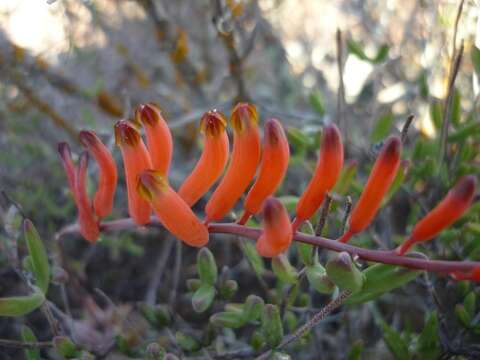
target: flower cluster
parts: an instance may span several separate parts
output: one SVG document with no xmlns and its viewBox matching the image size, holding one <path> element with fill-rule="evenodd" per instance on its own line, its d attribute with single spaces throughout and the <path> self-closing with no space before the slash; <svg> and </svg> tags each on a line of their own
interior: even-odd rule
<svg viewBox="0 0 480 360">
<path fill-rule="evenodd" d="M 232 110 L 230 122 L 233 132 L 233 147 L 230 155 L 226 117 L 215 109 L 205 113 L 199 122 L 204 138 L 204 146 L 200 159 L 176 192 L 170 185 L 168 176 L 173 150 L 172 134 L 158 107 L 150 102 L 137 107 L 133 121 L 121 120 L 115 124 L 115 140 L 122 154 L 127 190 L 129 215 L 136 225 L 145 225 L 151 221 L 152 210 L 162 225 L 175 236 L 189 245 L 199 247 L 206 245 L 209 238 L 209 223 L 223 219 L 236 204 L 258 174 L 243 203 L 244 212 L 237 224 L 244 225 L 251 216 L 260 214 L 262 218 L 262 232 L 257 241 L 257 250 L 261 256 L 274 257 L 287 250 L 298 228 L 313 216 L 338 181 L 344 162 L 344 152 L 341 134 L 333 123 L 323 128 L 319 157 L 314 174 L 298 202 L 295 217 L 292 223 L 284 205 L 273 196 L 285 177 L 290 156 L 288 141 L 281 123 L 276 119 L 265 120 L 262 143 L 258 124 L 259 120 L 255 105 L 240 102 Z M 58 147 L 78 211 L 78 221 L 82 236 L 90 242 L 95 242 L 100 234 L 100 220 L 111 213 L 117 180 L 117 169 L 111 153 L 93 131 L 82 131 L 79 139 L 88 151 L 81 154 L 77 167 L 73 162 L 68 144 L 62 142 Z M 371 224 L 396 176 L 401 161 L 402 143 L 398 137 L 392 135 L 384 142 L 360 197 L 352 211 L 347 231 L 337 240 L 346 243 L 354 235 L 364 230 Z M 462 177 L 440 203 L 415 225 L 410 235 L 394 252 L 398 256 L 404 256 L 416 243 L 430 240 L 464 214 L 471 204 L 475 194 L 476 180 L 473 175 Z M 98 188 L 92 201 L 88 198 L 85 181 L 89 152 L 99 165 Z M 221 178 L 205 206 L 205 219 L 201 221 L 191 208 Z M 480 268 L 467 273 L 457 272 L 449 274 L 454 278 L 480 281 Z M 147 142 L 146 146 L 140 133 L 143 125 Z"/>
</svg>

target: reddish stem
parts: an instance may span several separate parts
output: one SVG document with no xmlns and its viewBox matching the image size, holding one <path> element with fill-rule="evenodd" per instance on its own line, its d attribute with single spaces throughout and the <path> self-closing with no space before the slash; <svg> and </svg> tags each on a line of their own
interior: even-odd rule
<svg viewBox="0 0 480 360">
<path fill-rule="evenodd" d="M 399 256 L 393 251 L 376 250 L 361 248 L 330 239 L 318 236 L 312 236 L 297 232 L 294 236 L 294 240 L 297 241 L 310 244 L 333 251 L 338 252 L 346 251 L 353 256 L 357 256 L 364 260 L 380 263 L 395 265 L 413 269 L 423 270 L 431 272 L 445 273 L 460 272 L 464 273 L 472 271 L 476 268 L 480 267 L 480 262 L 470 261 L 456 261 L 434 260 L 423 259 L 406 256 Z M 262 230 L 232 223 L 211 223 L 208 228 L 210 233 L 234 234 L 253 239 L 258 239 Z M 111 231 L 118 231 L 132 229 L 138 227 L 130 218 L 126 218 L 117 220 L 100 223 L 100 229 L 102 232 Z M 55 238 L 58 240 L 65 235 L 79 232 L 79 228 L 77 224 L 73 224 L 65 227 L 58 232 Z M 150 226 L 160 226 L 158 220 L 152 216 Z"/>
</svg>

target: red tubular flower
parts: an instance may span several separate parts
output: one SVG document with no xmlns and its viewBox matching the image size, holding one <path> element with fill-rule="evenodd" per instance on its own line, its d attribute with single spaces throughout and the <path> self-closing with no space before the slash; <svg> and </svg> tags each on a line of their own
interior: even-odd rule
<svg viewBox="0 0 480 360">
<path fill-rule="evenodd" d="M 185 201 L 189 206 L 193 206 L 210 188 L 221 175 L 225 167 L 228 160 L 229 150 L 229 143 L 228 136 L 226 132 L 226 121 L 224 115 L 214 109 L 204 114 L 200 123 L 200 127 L 205 137 L 205 145 L 201 156 L 192 172 L 184 181 L 179 190 L 178 193 Z"/>
<path fill-rule="evenodd" d="M 145 130 L 147 140 L 148 150 L 151 157 L 153 168 L 159 171 L 167 176 L 172 156 L 173 148 L 172 136 L 169 128 L 166 122 L 162 116 L 159 108 L 152 103 L 148 103 L 138 106 L 135 112 L 135 120 L 139 123 L 143 123 Z"/>
<path fill-rule="evenodd" d="M 209 237 L 207 226 L 203 225 L 187 204 L 169 185 L 166 178 L 161 172 L 153 170 L 146 170 L 140 174 L 137 186 L 138 193 L 147 201 L 151 203 L 156 214 L 159 220 L 166 229 L 181 240 L 191 246 L 200 247 L 207 244 Z"/>
<path fill-rule="evenodd" d="M 107 217 L 111 212 L 113 207 L 113 203 L 117 182 L 117 170 L 115 162 L 110 152 L 93 131 L 81 131 L 79 136 L 81 142 L 89 151 L 93 155 L 97 162 L 99 167 L 99 177 L 98 188 L 94 196 L 93 205 L 95 213 L 99 218 Z"/>
<path fill-rule="evenodd" d="M 78 167 L 75 176 L 75 189 L 79 219 L 80 232 L 85 239 L 91 242 L 95 242 L 99 236 L 99 228 L 86 189 L 86 179 L 88 160 L 88 153 L 85 152 L 81 154 Z"/>
<path fill-rule="evenodd" d="M 357 203 L 352 212 L 349 229 L 338 241 L 347 242 L 351 236 L 365 229 L 370 224 L 381 204 L 382 199 L 395 178 L 400 163 L 401 147 L 401 140 L 397 137 L 391 136 L 386 141 L 381 150 L 368 179 L 364 189 Z"/>
<path fill-rule="evenodd" d="M 450 190 L 446 196 L 438 205 L 416 224 L 409 238 L 401 245 L 396 249 L 397 255 L 403 255 L 416 243 L 426 241 L 431 239 L 444 229 L 452 224 L 460 217 L 461 217 L 471 204 L 475 194 L 476 180 L 473 174 L 460 179 L 454 187 Z"/>
<path fill-rule="evenodd" d="M 70 147 L 66 142 L 62 142 L 58 144 L 58 152 L 61 158 L 64 169 L 66 173 L 70 189 L 76 201 L 75 184 L 75 167 L 72 160 Z"/>
<path fill-rule="evenodd" d="M 258 119 L 256 109 L 254 105 L 246 103 L 238 103 L 232 111 L 231 122 L 234 132 L 234 141 L 231 161 L 222 180 L 211 196 L 205 208 L 206 216 L 206 223 L 212 221 L 221 219 L 228 211 L 232 209 L 236 202 L 241 196 L 253 178 L 260 160 L 261 151 L 259 131 L 257 125 Z"/>
<path fill-rule="evenodd" d="M 327 192 L 333 188 L 340 174 L 343 164 L 344 156 L 343 145 L 340 133 L 336 125 L 330 124 L 324 128 L 319 158 L 317 164 L 314 174 L 307 187 L 300 198 L 296 208 L 296 218 L 292 226 L 295 231 L 304 221 L 309 219 L 321 205 Z"/>
<path fill-rule="evenodd" d="M 476 267 L 478 268 L 475 268 L 471 271 L 467 273 L 459 271 L 454 272 L 450 274 L 451 277 L 456 280 L 460 281 L 464 280 L 468 280 L 476 282 L 480 282 L 480 267 Z"/>
<path fill-rule="evenodd" d="M 264 200 L 275 192 L 281 183 L 286 173 L 290 154 L 288 142 L 285 133 L 281 124 L 277 119 L 270 119 L 266 121 L 264 131 L 264 145 L 261 164 L 258 177 L 247 195 L 244 204 L 245 211 L 239 223 L 244 225 L 251 215 L 258 213 Z"/>
<path fill-rule="evenodd" d="M 149 154 L 137 129 L 129 122 L 125 120 L 119 120 L 115 126 L 115 136 L 116 142 L 120 147 L 122 154 L 124 165 L 127 187 L 128 203 L 129 213 L 135 223 L 139 225 L 147 224 L 150 220 L 151 208 L 149 204 L 146 200 L 139 196 L 136 189 L 137 182 L 137 178 L 142 171 L 152 168 L 152 163 Z"/>
<path fill-rule="evenodd" d="M 288 213 L 280 201 L 272 197 L 268 197 L 265 201 L 262 209 L 263 219 L 262 223 L 263 227 L 263 233 L 258 239 L 256 245 L 257 250 L 260 255 L 266 257 L 274 257 L 285 251 L 290 246 L 293 237 L 293 233 Z"/>
</svg>

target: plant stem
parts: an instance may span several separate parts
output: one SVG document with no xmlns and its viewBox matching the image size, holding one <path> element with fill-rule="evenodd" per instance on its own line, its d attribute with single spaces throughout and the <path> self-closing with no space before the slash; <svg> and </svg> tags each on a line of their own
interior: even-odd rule
<svg viewBox="0 0 480 360">
<path fill-rule="evenodd" d="M 297 232 L 294 237 L 295 241 L 311 244 L 329 250 L 337 252 L 347 251 L 351 256 L 357 256 L 361 259 L 374 262 L 400 266 L 408 268 L 448 274 L 455 271 L 465 272 L 469 272 L 480 266 L 480 262 L 472 261 L 451 261 L 422 259 L 405 256 L 396 255 L 394 251 L 376 250 L 361 248 L 323 237 L 317 236 L 313 236 Z M 261 229 L 258 229 L 231 223 L 214 223 L 209 225 L 209 232 L 237 235 L 248 238 L 257 239 L 261 233 Z M 130 218 L 126 218 L 117 220 L 105 222 L 100 225 L 100 229 L 104 232 L 134 229 L 137 227 Z M 60 240 L 64 235 L 78 233 L 79 229 L 78 224 L 69 225 L 62 229 L 56 234 L 55 239 Z M 161 225 L 156 218 L 152 217 L 150 226 L 160 227 Z"/>
<path fill-rule="evenodd" d="M 53 347 L 53 342 L 49 341 L 25 342 L 21 341 L 5 339 L 0 339 L 0 347 L 23 348 L 32 348 L 49 347 Z"/>
</svg>

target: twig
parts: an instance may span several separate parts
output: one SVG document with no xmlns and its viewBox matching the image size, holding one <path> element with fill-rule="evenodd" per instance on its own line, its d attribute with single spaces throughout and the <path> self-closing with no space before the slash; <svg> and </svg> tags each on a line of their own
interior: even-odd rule
<svg viewBox="0 0 480 360">
<path fill-rule="evenodd" d="M 329 302 L 328 304 L 312 317 L 309 321 L 299 328 L 292 334 L 285 337 L 281 342 L 276 349 L 280 349 L 284 348 L 291 343 L 296 341 L 302 337 L 306 332 L 310 330 L 314 327 L 329 314 L 334 310 L 343 304 L 343 303 L 351 294 L 351 290 L 344 290 L 339 294 L 337 298 Z M 257 357 L 256 360 L 267 360 L 274 350 L 269 350 Z"/>
<path fill-rule="evenodd" d="M 353 256 L 357 256 L 362 259 L 369 261 L 400 266 L 412 269 L 424 270 L 429 272 L 448 273 L 456 271 L 465 272 L 469 272 L 480 266 L 480 262 L 476 261 L 458 261 L 436 260 L 422 259 L 405 256 L 399 256 L 394 251 L 376 250 L 362 248 L 323 237 L 317 236 L 313 236 L 297 232 L 294 237 L 295 241 L 311 244 L 331 251 L 340 252 L 344 251 Z M 209 233 L 219 233 L 237 235 L 247 238 L 256 239 L 261 235 L 261 229 L 253 228 L 232 223 L 213 223 L 208 226 Z M 130 218 L 125 218 L 112 221 L 104 222 L 99 225 L 102 232 L 129 230 L 138 227 Z M 55 237 L 58 241 L 63 236 L 70 234 L 75 234 L 79 233 L 78 223 L 67 226 L 59 231 Z M 162 226 L 153 215 L 149 226 Z"/>
<path fill-rule="evenodd" d="M 172 284 L 169 302 L 171 308 L 175 308 L 176 307 L 176 303 L 177 291 L 179 282 L 181 266 L 182 262 L 182 246 L 183 246 L 181 241 L 177 241 L 176 244 L 176 252 L 174 269 L 173 271 Z"/>
<path fill-rule="evenodd" d="M 327 194 L 321 210 L 321 211 L 317 224 L 315 228 L 315 235 L 317 236 L 321 236 L 324 227 L 329 213 L 331 208 L 332 198 L 329 194 Z"/>
<path fill-rule="evenodd" d="M 52 333 L 55 337 L 59 335 L 59 330 L 58 321 L 54 318 L 48 303 L 44 302 L 40 308 L 42 312 L 45 316 L 50 326 Z"/>
<path fill-rule="evenodd" d="M 346 229 L 346 227 L 352 208 L 352 200 L 350 196 L 347 196 L 346 198 L 345 207 L 345 211 L 343 219 L 342 218 L 341 234 L 344 234 Z"/>
<path fill-rule="evenodd" d="M 145 302 L 149 305 L 153 305 L 156 303 L 157 293 L 163 273 L 164 270 L 170 256 L 171 250 L 173 244 L 173 240 L 169 235 L 160 251 L 160 255 L 156 264 L 154 272 L 148 287 L 147 292 L 145 298 Z"/>
<path fill-rule="evenodd" d="M 410 114 L 407 118 L 402 128 L 401 135 L 401 142 L 404 143 L 405 143 L 406 139 L 407 139 L 408 131 L 415 117 L 413 114 Z"/>
<path fill-rule="evenodd" d="M 52 347 L 53 343 L 50 341 L 45 341 L 27 342 L 5 339 L 0 339 L 0 347 L 23 348 L 35 348 L 48 347 Z"/>
<path fill-rule="evenodd" d="M 344 73 L 344 67 L 343 50 L 344 46 L 342 33 L 340 29 L 337 28 L 336 35 L 336 43 L 337 63 L 337 67 L 339 79 L 337 99 L 337 122 L 345 137 L 345 139 L 348 139 L 348 135 L 345 116 L 345 108 L 346 102 L 345 98 Z"/>
</svg>

